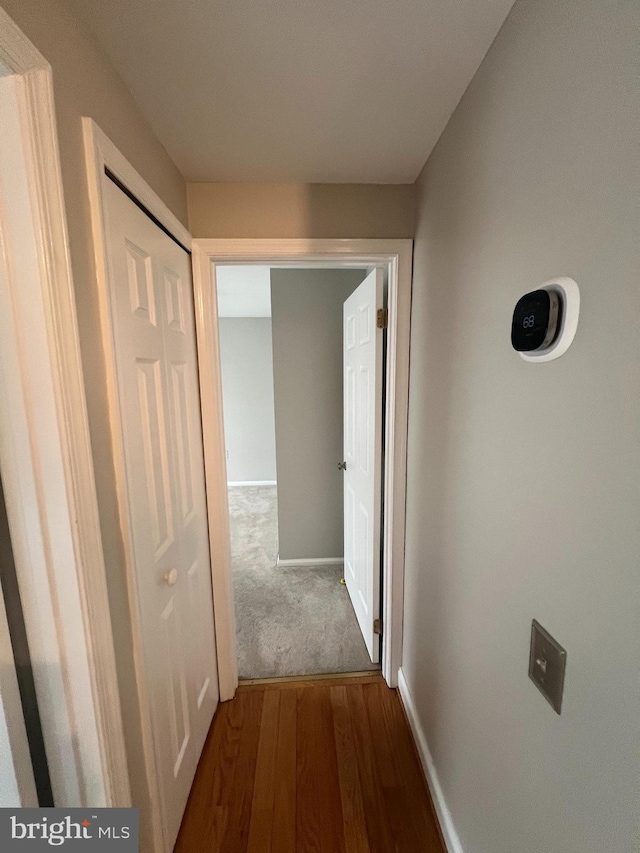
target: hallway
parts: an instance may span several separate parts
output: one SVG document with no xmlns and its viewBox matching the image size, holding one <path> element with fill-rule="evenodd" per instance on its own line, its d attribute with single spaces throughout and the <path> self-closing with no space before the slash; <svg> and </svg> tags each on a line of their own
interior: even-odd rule
<svg viewBox="0 0 640 853">
<path fill-rule="evenodd" d="M 389 689 L 379 675 L 346 678 L 281 682 L 240 686 L 234 700 L 220 705 L 205 746 L 175 849 L 176 853 L 195 853 L 201 851 L 232 853 L 325 851 L 331 853 L 444 853 L 424 779 L 397 692 Z"/>
</svg>

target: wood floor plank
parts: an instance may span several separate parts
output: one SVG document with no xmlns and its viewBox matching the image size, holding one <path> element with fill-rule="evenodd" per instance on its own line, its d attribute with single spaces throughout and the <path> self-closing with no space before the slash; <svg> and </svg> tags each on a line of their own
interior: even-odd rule
<svg viewBox="0 0 640 853">
<path fill-rule="evenodd" d="M 227 799 L 236 765 L 244 723 L 245 700 L 235 703 L 231 703 L 225 708 L 226 714 L 220 722 L 222 731 L 217 750 L 211 754 L 210 760 L 215 768 L 211 778 L 211 786 L 209 794 L 212 805 L 217 806 L 226 805 Z"/>
<path fill-rule="evenodd" d="M 417 751 L 397 691 L 387 693 L 383 692 L 380 697 L 383 714 L 390 742 L 393 743 L 393 758 L 396 765 L 398 776 L 404 780 L 408 806 L 406 810 L 410 820 L 414 826 L 416 835 L 421 839 L 422 849 L 426 853 L 438 853 L 445 849 L 429 791 L 420 763 Z"/>
<path fill-rule="evenodd" d="M 361 782 L 369 841 L 372 853 L 392 853 L 398 851 L 395 829 L 387 825 L 382 786 L 375 764 L 374 745 L 362 685 L 359 685 L 348 691 L 347 695 L 355 734 L 356 753 Z"/>
<path fill-rule="evenodd" d="M 242 726 L 238 753 L 234 765 L 233 777 L 223 800 L 228 804 L 225 831 L 220 849 L 226 853 L 246 853 L 247 848 L 256 773 L 256 767 L 264 697 L 257 694 L 250 694 L 239 699 L 242 709 Z"/>
<path fill-rule="evenodd" d="M 363 685 L 363 694 L 368 715 L 374 747 L 374 760 L 379 782 L 383 792 L 383 805 L 387 825 L 395 827 L 396 844 L 403 853 L 422 853 L 422 844 L 414 823 L 413 817 L 406 819 L 409 808 L 409 796 L 394 755 L 395 745 L 389 735 L 384 709 L 386 701 L 394 701 L 397 695 L 384 683 Z"/>
<path fill-rule="evenodd" d="M 383 695 L 393 695 L 385 683 L 363 685 L 362 693 L 367 711 L 372 738 L 375 749 L 373 750 L 374 760 L 377 769 L 380 782 L 384 787 L 397 787 L 402 783 L 396 771 L 396 767 L 392 753 L 392 749 L 385 724 L 383 708 Z"/>
<path fill-rule="evenodd" d="M 329 691 L 305 686 L 297 691 L 298 710 L 297 715 L 297 811 L 296 830 L 298 849 L 307 853 L 345 853 L 342 807 L 340 796 L 333 719 Z"/>
<path fill-rule="evenodd" d="M 276 775 L 276 762 L 278 742 L 278 732 L 280 705 L 280 693 L 276 691 L 268 691 L 264 696 L 256 763 L 253 801 L 252 803 L 247 853 L 271 853 L 271 846 L 273 830 Z"/>
<path fill-rule="evenodd" d="M 289 690 L 280 692 L 280 710 L 278 730 L 278 741 L 276 761 L 276 775 L 272 848 L 275 853 L 296 853 L 297 780 L 296 775 L 297 747 L 297 692 Z"/>
<path fill-rule="evenodd" d="M 396 690 L 390 690 L 380 678 L 258 685 L 239 689 L 235 699 L 219 706 L 200 761 L 174 853 L 444 853 L 444 847 L 413 739 Z"/>
<path fill-rule="evenodd" d="M 346 853 L 371 853 L 368 836 L 353 730 L 347 696 L 347 686 L 330 687 L 336 746 L 339 783 L 343 813 L 345 845 Z"/>
<path fill-rule="evenodd" d="M 227 818 L 226 809 L 215 804 L 213 793 L 213 781 L 216 775 L 216 766 L 217 758 L 225 732 L 229 710 L 228 706 L 221 706 L 216 713 L 216 717 L 207 738 L 194 780 L 175 848 L 175 853 L 187 853 L 195 848 L 195 840 L 199 837 L 203 839 L 211 851 L 220 851 Z"/>
</svg>

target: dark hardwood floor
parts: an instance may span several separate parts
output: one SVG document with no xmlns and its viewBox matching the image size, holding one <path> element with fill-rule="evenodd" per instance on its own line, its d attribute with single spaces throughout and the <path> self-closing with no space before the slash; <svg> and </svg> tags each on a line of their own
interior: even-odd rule
<svg viewBox="0 0 640 853">
<path fill-rule="evenodd" d="M 219 706 L 197 772 L 175 849 L 176 853 L 326 853 L 444 853 L 429 796 L 403 709 L 396 691 L 389 689 L 379 675 L 353 678 L 284 682 L 241 686 L 233 700 Z"/>
</svg>

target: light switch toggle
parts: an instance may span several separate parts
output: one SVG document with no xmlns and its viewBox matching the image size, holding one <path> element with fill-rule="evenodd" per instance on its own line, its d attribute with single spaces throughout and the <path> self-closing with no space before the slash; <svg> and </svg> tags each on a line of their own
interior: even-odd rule
<svg viewBox="0 0 640 853">
<path fill-rule="evenodd" d="M 542 672 L 546 674 L 547 670 L 547 661 L 544 659 L 539 658 L 537 659 L 536 660 L 536 664 L 542 671 Z"/>
</svg>

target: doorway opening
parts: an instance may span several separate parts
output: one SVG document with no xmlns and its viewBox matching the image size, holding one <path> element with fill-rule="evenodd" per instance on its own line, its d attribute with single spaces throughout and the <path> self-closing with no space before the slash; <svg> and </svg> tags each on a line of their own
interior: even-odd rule
<svg viewBox="0 0 640 853">
<path fill-rule="evenodd" d="M 369 589 L 370 600 L 380 602 L 379 623 L 369 618 L 368 652 L 373 649 L 374 633 L 380 630 L 379 657 L 383 677 L 389 686 L 396 688 L 402 653 L 402 637 L 408 381 L 412 251 L 412 240 L 326 239 L 197 239 L 192 242 L 198 356 L 210 540 L 218 670 L 221 702 L 233 698 L 238 684 L 238 661 L 233 586 L 227 469 L 217 297 L 218 275 L 220 267 L 242 265 L 260 266 L 291 271 L 297 269 L 345 269 L 376 272 L 369 285 L 387 295 L 386 320 L 386 344 L 379 356 L 386 373 L 386 388 L 377 426 L 386 451 L 371 457 L 380 462 L 380 486 L 372 494 L 383 495 L 384 517 L 370 508 L 370 517 L 379 525 L 375 549 L 372 541 L 371 549 L 378 557 L 385 571 L 378 573 L 379 599 Z M 348 461 L 344 450 L 330 466 Z M 281 563 L 286 558 L 280 537 L 278 548 Z M 283 499 L 278 494 L 278 515 L 282 517 Z M 353 473 L 355 466 L 347 465 L 344 480 Z M 369 313 L 379 320 L 377 308 L 369 306 Z M 317 559 L 317 550 L 309 558 Z"/>
<path fill-rule="evenodd" d="M 218 331 L 223 400 L 233 590 L 238 652 L 238 673 L 240 680 L 378 670 L 380 658 L 380 519 L 382 504 L 382 421 L 385 330 L 377 327 L 376 298 L 382 311 L 385 298 L 384 274 L 344 265 L 290 265 L 220 265 L 217 270 Z M 356 346 L 355 322 L 359 338 L 370 340 L 370 364 L 344 364 Z"/>
</svg>

